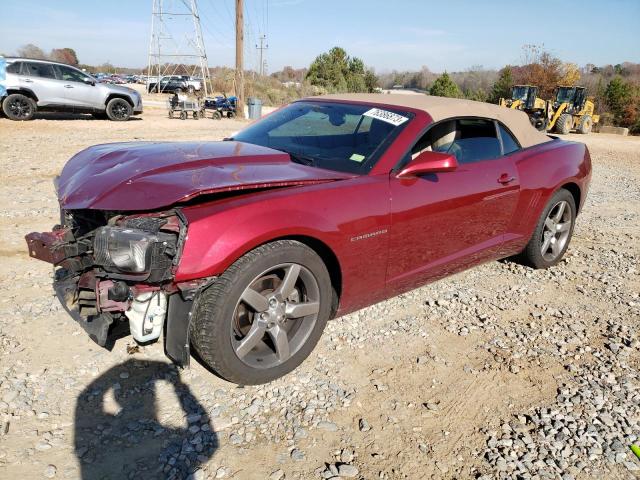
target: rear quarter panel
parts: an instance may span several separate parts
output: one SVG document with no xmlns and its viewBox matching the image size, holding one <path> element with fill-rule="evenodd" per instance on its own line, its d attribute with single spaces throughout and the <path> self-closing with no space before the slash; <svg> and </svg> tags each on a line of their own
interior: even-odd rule
<svg viewBox="0 0 640 480">
<path fill-rule="evenodd" d="M 285 188 L 249 194 L 185 208 L 183 212 L 188 222 L 188 232 L 176 277 L 177 282 L 219 275 L 243 254 L 262 244 L 281 238 L 313 239 L 322 243 L 334 253 L 340 266 L 341 284 L 339 314 L 345 313 L 377 301 L 383 296 L 388 246 L 389 210 L 388 177 L 384 175 L 360 177 L 310 186 Z M 372 236 L 365 235 L 376 232 L 383 232 Z"/>
<path fill-rule="evenodd" d="M 586 197 L 591 177 L 591 162 L 588 150 L 584 144 L 556 139 L 550 142 L 523 150 L 514 155 L 514 160 L 518 173 L 521 190 L 515 216 L 505 238 L 504 255 L 508 255 L 520 252 L 528 242 L 543 209 L 555 191 L 568 184 L 575 184 L 580 192 L 580 200 L 577 206 L 580 211 Z"/>
</svg>

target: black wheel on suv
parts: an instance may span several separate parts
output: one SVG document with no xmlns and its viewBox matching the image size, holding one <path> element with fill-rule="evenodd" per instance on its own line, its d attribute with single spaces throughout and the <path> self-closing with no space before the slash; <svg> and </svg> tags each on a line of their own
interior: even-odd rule
<svg viewBox="0 0 640 480">
<path fill-rule="evenodd" d="M 32 119 L 37 109 L 36 104 L 34 100 L 22 94 L 9 94 L 2 103 L 2 109 L 5 115 L 10 119 L 16 121 L 24 121 Z"/>
<path fill-rule="evenodd" d="M 115 121 L 125 121 L 129 119 L 133 112 L 131 105 L 125 100 L 121 98 L 114 98 L 108 102 L 106 109 L 106 114 L 110 120 Z"/>
</svg>

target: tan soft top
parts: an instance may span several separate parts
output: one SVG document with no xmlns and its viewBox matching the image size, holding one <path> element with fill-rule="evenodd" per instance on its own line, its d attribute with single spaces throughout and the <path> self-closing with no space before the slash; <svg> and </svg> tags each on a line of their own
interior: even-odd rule
<svg viewBox="0 0 640 480">
<path fill-rule="evenodd" d="M 321 99 L 353 101 L 412 108 L 426 111 L 432 118 L 434 122 L 456 117 L 473 116 L 488 118 L 498 120 L 506 125 L 515 136 L 523 148 L 529 147 L 552 140 L 548 136 L 534 128 L 531 124 L 526 113 L 518 110 L 510 109 L 487 103 L 467 100 L 417 94 L 374 94 L 343 94 L 325 95 L 313 98 Z"/>
</svg>

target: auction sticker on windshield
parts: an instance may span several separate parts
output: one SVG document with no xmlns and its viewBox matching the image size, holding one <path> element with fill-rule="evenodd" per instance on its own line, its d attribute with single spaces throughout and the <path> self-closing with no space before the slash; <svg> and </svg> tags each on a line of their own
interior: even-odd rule
<svg viewBox="0 0 640 480">
<path fill-rule="evenodd" d="M 402 124 L 408 120 L 408 118 L 399 114 L 389 111 L 377 108 L 373 108 L 363 113 L 363 116 L 367 116 L 398 126 Z"/>
</svg>

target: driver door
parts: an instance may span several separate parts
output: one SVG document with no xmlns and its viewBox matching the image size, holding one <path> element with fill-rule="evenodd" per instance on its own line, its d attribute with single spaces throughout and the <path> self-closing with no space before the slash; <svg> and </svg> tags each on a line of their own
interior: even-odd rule
<svg viewBox="0 0 640 480">
<path fill-rule="evenodd" d="M 62 83 L 64 90 L 65 103 L 80 110 L 95 108 L 104 108 L 104 104 L 102 104 L 100 90 L 95 85 L 90 77 L 73 68 L 61 65 L 55 65 L 56 73 L 57 77 Z"/>
<path fill-rule="evenodd" d="M 455 154 L 459 165 L 455 171 L 423 175 L 411 178 L 397 178 L 393 172 L 390 179 L 391 207 L 391 232 L 387 284 L 394 294 L 408 290 L 498 256 L 500 247 L 515 210 L 519 191 L 517 170 L 511 158 L 504 155 L 496 123 L 491 120 L 477 119 L 451 120 L 448 125 L 435 126 L 417 143 L 412 152 L 414 156 L 424 149 Z"/>
</svg>

